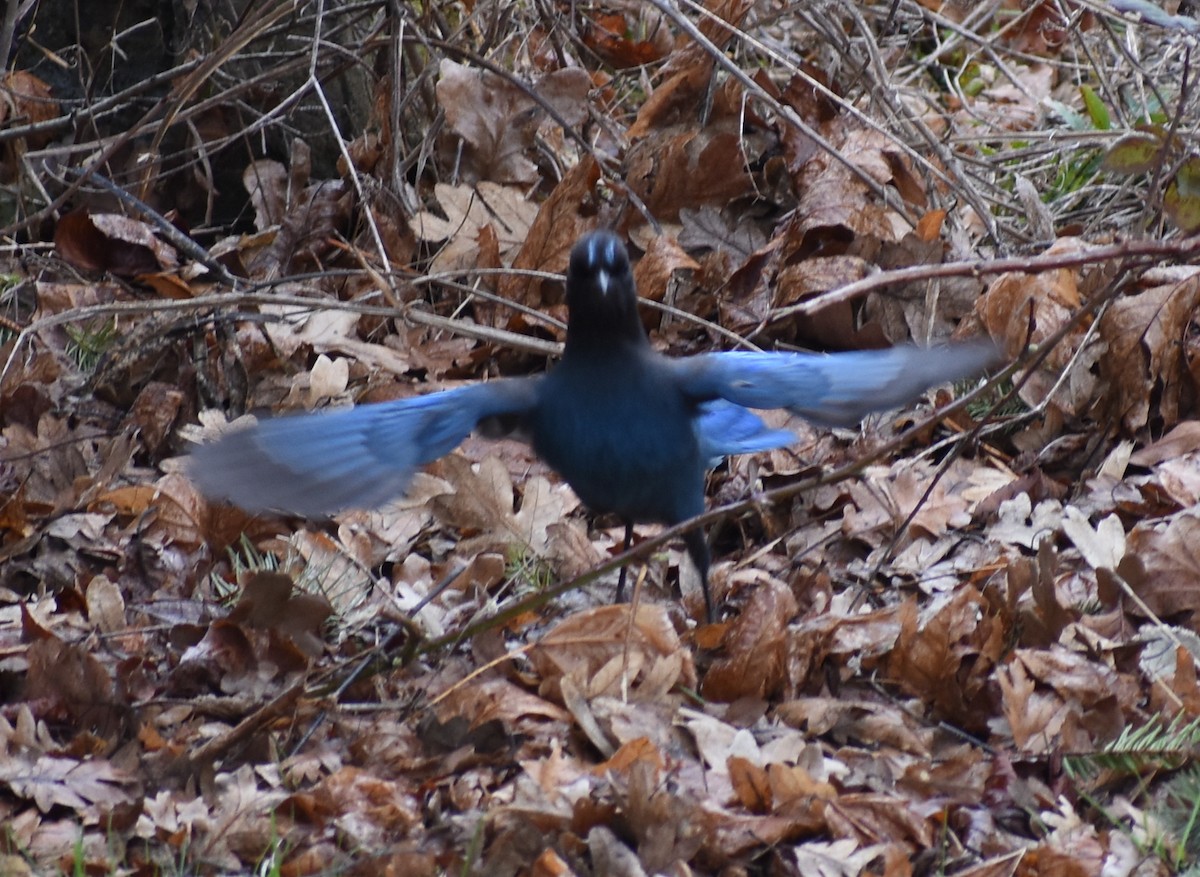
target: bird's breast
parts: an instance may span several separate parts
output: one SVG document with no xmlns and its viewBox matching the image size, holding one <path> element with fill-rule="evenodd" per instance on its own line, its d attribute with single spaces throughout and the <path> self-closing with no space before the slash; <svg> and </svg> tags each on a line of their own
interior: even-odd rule
<svg viewBox="0 0 1200 877">
<path fill-rule="evenodd" d="M 607 370 L 558 368 L 547 376 L 533 420 L 533 448 L 573 487 L 583 502 L 596 512 L 612 512 L 635 521 L 676 522 L 702 511 L 704 470 L 693 425 L 695 411 L 671 383 L 620 364 Z"/>
</svg>

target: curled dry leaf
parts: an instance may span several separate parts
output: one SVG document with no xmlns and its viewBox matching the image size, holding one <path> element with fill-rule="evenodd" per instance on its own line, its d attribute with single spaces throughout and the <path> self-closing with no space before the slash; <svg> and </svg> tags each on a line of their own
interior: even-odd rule
<svg viewBox="0 0 1200 877">
<path fill-rule="evenodd" d="M 703 680 L 702 692 L 706 698 L 729 703 L 742 697 L 767 698 L 779 693 L 787 682 L 787 627 L 799 610 L 794 596 L 785 583 L 773 578 L 765 577 L 751 590 L 748 604 L 734 622 L 724 640 L 725 656 L 714 662 Z"/>
<path fill-rule="evenodd" d="M 275 632 L 291 641 L 303 652 L 311 658 L 319 656 L 322 650 L 322 627 L 334 609 L 321 595 L 297 592 L 290 576 L 264 570 L 248 574 L 242 583 L 243 590 L 236 605 L 229 616 L 229 621 Z"/>
<path fill-rule="evenodd" d="M 494 676 L 457 684 L 438 699 L 438 714 L 445 722 L 456 716 L 463 716 L 471 727 L 478 727 L 492 721 L 499 721 L 510 734 L 523 723 L 558 722 L 564 723 L 570 720 L 570 713 L 545 698 L 529 692 L 506 679 Z"/>
<path fill-rule="evenodd" d="M 104 575 L 98 575 L 88 583 L 86 593 L 88 617 L 102 633 L 111 633 L 123 629 L 126 623 L 124 598 L 118 585 Z"/>
<path fill-rule="evenodd" d="M 243 173 L 243 185 L 248 193 L 255 212 L 255 228 L 260 232 L 264 232 L 276 226 L 282 222 L 287 213 L 287 191 L 288 175 L 287 170 L 281 162 L 268 159 L 264 159 L 250 163 Z"/>
<path fill-rule="evenodd" d="M 699 268 L 699 264 L 684 252 L 676 240 L 664 235 L 652 237 L 648 242 L 646 253 L 637 263 L 634 273 L 636 284 L 642 295 L 654 299 L 661 300 L 669 288 L 676 271 L 694 270 Z"/>
<path fill-rule="evenodd" d="M 61 257 L 82 270 L 93 271 L 107 271 L 122 277 L 134 277 L 178 266 L 178 257 L 173 247 L 158 239 L 150 225 L 118 214 L 90 214 L 84 211 L 75 211 L 62 217 L 57 224 L 54 237 L 56 250 Z"/>
<path fill-rule="evenodd" d="M 59 116 L 59 104 L 54 98 L 50 86 L 37 76 L 27 71 L 15 70 L 6 73 L 0 86 L 0 124 L 9 127 L 34 124 L 51 120 Z M 49 141 L 53 135 L 46 132 L 29 135 L 26 139 L 27 145 L 33 149 L 39 148 Z"/>
<path fill-rule="evenodd" d="M 26 695 L 32 701 L 42 700 L 42 710 L 68 717 L 80 732 L 91 732 L 102 738 L 110 738 L 119 732 L 125 715 L 125 705 L 120 700 L 110 669 L 81 644 L 64 642 L 54 635 L 32 643 L 26 653 L 29 665 L 26 681 Z"/>
<path fill-rule="evenodd" d="M 811 235 L 814 245 L 821 236 L 841 230 L 882 241 L 898 241 L 910 229 L 881 204 L 861 177 L 827 152 L 818 152 L 806 163 L 796 176 L 795 188 L 801 194 L 797 212 L 797 238 Z M 840 154 L 860 172 L 881 185 L 890 183 L 895 175 L 889 156 L 894 148 L 892 140 L 876 130 L 844 128 L 837 132 L 834 144 Z"/>
</svg>

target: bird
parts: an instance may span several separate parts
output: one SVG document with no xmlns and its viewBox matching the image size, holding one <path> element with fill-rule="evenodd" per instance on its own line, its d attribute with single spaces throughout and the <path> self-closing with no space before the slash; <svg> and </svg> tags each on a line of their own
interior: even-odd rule
<svg viewBox="0 0 1200 877">
<path fill-rule="evenodd" d="M 544 374 L 482 381 L 445 391 L 335 411 L 268 418 L 193 449 L 186 470 L 205 495 L 255 511 L 273 510 L 306 516 L 328 515 L 348 508 L 373 508 L 402 495 L 416 469 L 450 452 L 474 430 L 487 437 L 515 436 L 529 441 L 537 454 L 568 483 L 592 512 L 615 514 L 625 524 L 625 549 L 630 547 L 635 523 L 677 524 L 704 512 L 705 473 L 724 457 L 784 447 L 797 439 L 791 431 L 767 427 L 754 410 L 786 409 L 820 426 L 853 426 L 869 413 L 895 408 L 913 400 L 929 387 L 977 375 L 1000 361 L 996 347 L 986 339 L 923 348 L 909 343 L 886 349 L 830 353 L 736 350 L 673 358 L 654 350 L 639 315 L 637 292 L 628 251 L 614 231 L 600 229 L 586 233 L 571 249 L 566 277 L 567 330 L 562 359 Z M 704 535 L 697 527 L 682 538 L 700 578 L 708 621 L 716 617 L 708 580 L 710 552 Z M 623 599 L 625 568 L 621 568 L 617 600 Z"/>
</svg>

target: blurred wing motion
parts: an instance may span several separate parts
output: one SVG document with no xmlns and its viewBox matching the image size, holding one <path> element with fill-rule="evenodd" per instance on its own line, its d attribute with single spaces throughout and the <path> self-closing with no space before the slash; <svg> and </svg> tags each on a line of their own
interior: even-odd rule
<svg viewBox="0 0 1200 877">
<path fill-rule="evenodd" d="M 754 413 L 745 408 L 718 398 L 700 405 L 695 428 L 702 456 L 709 467 L 715 467 L 726 456 L 760 452 L 790 445 L 796 440 L 795 434 L 787 430 L 770 428 Z"/>
<path fill-rule="evenodd" d="M 904 405 L 932 386 L 971 377 L 1002 360 L 998 350 L 989 342 L 969 342 L 932 348 L 905 345 L 883 350 L 866 350 L 823 355 L 797 353 L 736 351 L 708 354 L 675 361 L 684 393 L 699 400 L 720 399 L 750 409 L 785 408 L 817 424 L 828 426 L 848 426 L 856 424 L 867 414 Z"/>
<path fill-rule="evenodd" d="M 482 421 L 511 422 L 516 427 L 536 402 L 536 379 L 515 379 L 476 384 L 448 391 L 334 412 L 265 419 L 249 428 L 230 433 L 192 453 L 187 472 L 207 495 L 228 500 L 248 510 L 277 509 L 303 515 L 327 514 L 348 507 L 372 508 L 403 494 L 415 469 L 451 451 Z"/>
</svg>

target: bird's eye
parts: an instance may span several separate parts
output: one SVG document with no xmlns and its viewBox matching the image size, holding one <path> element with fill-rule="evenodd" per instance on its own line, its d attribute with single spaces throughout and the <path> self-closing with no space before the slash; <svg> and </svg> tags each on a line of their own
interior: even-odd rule
<svg viewBox="0 0 1200 877">
<path fill-rule="evenodd" d="M 628 269 L 628 260 L 624 247 L 618 237 L 606 230 L 599 230 L 591 233 L 579 242 L 572 251 L 570 261 L 570 271 L 581 274 L 603 272 L 618 274 Z"/>
<path fill-rule="evenodd" d="M 589 267 L 594 270 L 611 270 L 616 264 L 618 260 L 618 249 L 620 245 L 616 238 L 609 235 L 597 235 L 588 242 L 587 259 Z"/>
<path fill-rule="evenodd" d="M 616 265 L 618 261 L 618 250 L 619 244 L 616 238 L 610 237 L 604 241 L 604 254 L 605 264 L 611 267 Z"/>
</svg>

